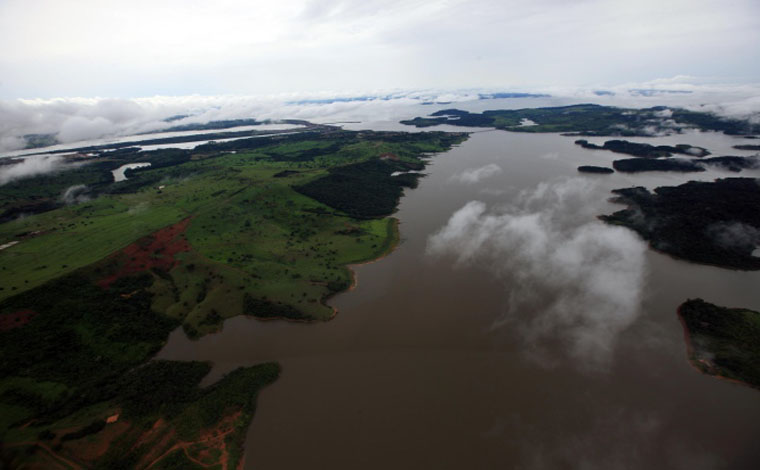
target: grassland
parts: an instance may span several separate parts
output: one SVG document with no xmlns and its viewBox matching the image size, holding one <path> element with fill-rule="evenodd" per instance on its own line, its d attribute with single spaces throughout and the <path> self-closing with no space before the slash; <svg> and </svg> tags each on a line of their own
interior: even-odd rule
<svg viewBox="0 0 760 470">
<path fill-rule="evenodd" d="M 209 364 L 149 361 L 179 325 L 192 338 L 218 330 L 225 319 L 239 314 L 304 321 L 329 320 L 335 313 L 325 299 L 351 286 L 351 274 L 346 265 L 373 259 L 390 251 L 398 239 L 396 220 L 390 217 L 404 188 L 415 186 L 418 173 L 396 174 L 424 168 L 426 155 L 445 150 L 467 137 L 463 134 L 427 133 L 423 134 L 331 132 L 246 140 L 205 146 L 194 152 L 124 153 L 98 157 L 95 166 L 64 169 L 64 183 L 40 193 L 39 199 L 55 200 L 66 185 L 89 184 L 91 200 L 56 207 L 0 224 L 0 245 L 19 242 L 0 251 L 0 417 L 0 455 L 6 465 L 37 468 L 238 468 L 243 436 L 252 416 L 256 391 L 278 377 L 275 363 L 236 371 L 209 389 L 196 386 L 209 370 Z M 129 159 L 153 162 L 150 168 L 129 172 L 129 181 L 109 184 L 105 172 Z M 21 205 L 36 197 L 35 187 L 45 185 L 49 177 L 25 179 Z M 20 195 L 9 190 L 0 202 L 13 207 Z"/>
</svg>

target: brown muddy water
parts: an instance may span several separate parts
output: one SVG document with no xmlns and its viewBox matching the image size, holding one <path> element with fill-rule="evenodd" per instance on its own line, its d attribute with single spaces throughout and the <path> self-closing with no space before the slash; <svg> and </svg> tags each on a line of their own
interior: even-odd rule
<svg viewBox="0 0 760 470">
<path fill-rule="evenodd" d="M 619 154 L 581 149 L 568 137 L 479 131 L 460 147 L 432 158 L 419 187 L 406 193 L 398 211 L 402 241 L 394 253 L 374 263 L 356 267 L 358 287 L 331 300 L 340 313 L 330 322 L 314 324 L 265 322 L 239 317 L 226 322 L 222 332 L 192 342 L 176 330 L 159 358 L 214 361 L 211 381 L 235 367 L 277 360 L 284 368 L 280 379 L 261 393 L 246 443 L 245 469 L 496 469 L 760 469 L 760 391 L 699 374 L 687 363 L 683 332 L 675 310 L 685 299 L 698 296 L 717 304 L 760 309 L 759 274 L 693 265 L 645 249 L 640 257 L 644 279 L 624 327 L 599 327 L 610 342 L 579 355 L 568 349 L 560 327 L 543 336 L 541 354 L 522 326 L 545 310 L 554 293 L 541 277 L 518 278 L 524 266 L 495 249 L 492 258 L 469 264 L 457 263 L 454 254 L 430 254 L 429 237 L 446 225 L 452 215 L 470 201 L 484 201 L 489 213 L 512 212 L 521 192 L 532 191 L 543 182 L 556 185 L 575 177 L 587 191 L 576 203 L 567 205 L 556 223 L 557 240 L 578 224 L 597 224 L 593 216 L 621 208 L 606 201 L 610 189 L 634 185 L 655 186 L 730 175 L 726 173 L 582 176 L 575 169 L 582 164 L 609 165 Z M 702 144 L 716 155 L 744 154 L 729 147 L 742 141 L 713 133 L 648 139 L 649 142 Z M 455 175 L 493 163 L 502 171 L 469 185 Z M 515 315 L 509 303 L 517 289 L 534 289 Z M 571 279 L 560 288 L 576 289 Z"/>
</svg>

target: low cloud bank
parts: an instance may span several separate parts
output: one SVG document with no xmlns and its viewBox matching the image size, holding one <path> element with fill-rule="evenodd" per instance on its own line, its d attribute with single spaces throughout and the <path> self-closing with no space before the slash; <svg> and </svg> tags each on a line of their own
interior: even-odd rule
<svg viewBox="0 0 760 470">
<path fill-rule="evenodd" d="M 523 87 L 511 90 L 477 89 L 452 91 L 435 89 L 355 92 L 293 93 L 253 96 L 159 96 L 129 99 L 99 98 L 76 98 L 0 100 L 0 153 L 20 149 L 25 145 L 24 135 L 34 134 L 53 134 L 62 143 L 160 131 L 172 126 L 230 119 L 255 118 L 260 120 L 299 119 L 326 122 L 351 120 L 374 121 L 394 121 L 432 112 L 444 106 L 455 107 L 506 91 L 552 95 L 548 97 L 493 101 L 493 109 L 514 106 L 549 106 L 591 102 L 607 105 L 637 107 L 662 105 L 714 112 L 721 115 L 754 119 L 760 121 L 760 86 L 751 84 L 730 86 L 704 83 L 693 77 L 676 77 L 641 83 L 631 83 L 608 87 Z M 429 107 L 420 104 L 434 104 Z"/>
<path fill-rule="evenodd" d="M 583 179 L 570 179 L 564 181 L 540 184 L 535 190 L 521 194 L 518 205 L 502 212 L 489 212 L 484 202 L 472 201 L 454 213 L 442 229 L 429 238 L 427 252 L 434 256 L 453 256 L 457 264 L 480 264 L 504 280 L 508 307 L 504 317 L 494 320 L 493 329 L 507 327 L 518 331 L 526 352 L 533 358 L 550 365 L 561 355 L 567 354 L 587 368 L 603 369 L 609 365 L 618 337 L 638 317 L 645 279 L 645 244 L 625 228 L 607 226 L 593 220 L 587 209 L 592 206 L 593 189 Z"/>
<path fill-rule="evenodd" d="M 4 165 L 0 166 L 0 186 L 16 180 L 40 175 L 60 170 L 65 165 L 63 157 L 53 156 L 42 156 L 38 157 L 32 157 L 24 159 L 19 163 L 8 165 Z"/>
<path fill-rule="evenodd" d="M 465 169 L 462 173 L 452 176 L 451 180 L 467 184 L 475 184 L 485 179 L 502 173 L 502 168 L 498 165 L 493 163 L 477 168 Z"/>
</svg>

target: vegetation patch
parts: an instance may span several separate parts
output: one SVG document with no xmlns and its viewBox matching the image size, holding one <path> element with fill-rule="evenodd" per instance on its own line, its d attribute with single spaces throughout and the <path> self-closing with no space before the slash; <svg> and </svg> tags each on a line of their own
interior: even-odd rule
<svg viewBox="0 0 760 470">
<path fill-rule="evenodd" d="M 389 252 L 398 240 L 397 220 L 383 217 L 394 211 L 403 188 L 415 185 L 426 158 L 466 139 L 466 134 L 349 132 L 329 130 L 208 144 L 193 151 L 168 150 L 153 153 L 127 148 L 98 155 L 86 165 L 67 167 L 49 179 L 28 179 L 29 186 L 3 186 L 0 202 L 16 209 L 28 203 L 57 201 L 43 211 L 0 223 L 0 358 L 0 457 L 12 467 L 40 465 L 44 468 L 238 468 L 245 433 L 253 415 L 256 392 L 280 374 L 276 363 L 237 370 L 209 388 L 197 387 L 211 367 L 206 363 L 151 361 L 173 330 L 181 326 L 191 338 L 219 330 L 225 319 L 241 314 L 303 321 L 328 320 L 335 313 L 325 300 L 352 285 L 348 265 L 374 259 Z M 129 172 L 127 181 L 114 184 L 109 170 L 133 161 L 148 161 L 152 166 Z M 64 203 L 56 195 L 70 186 L 88 185 L 87 199 Z M 331 198 L 324 188 L 337 188 L 354 194 L 366 208 L 343 197 Z"/>
<path fill-rule="evenodd" d="M 676 187 L 658 187 L 652 193 L 642 187 L 619 189 L 612 191 L 618 196 L 612 201 L 628 205 L 628 208 L 599 218 L 607 223 L 625 226 L 635 231 L 650 243 L 653 248 L 673 256 L 694 262 L 735 269 L 752 270 L 760 269 L 760 257 L 752 255 L 760 242 L 760 187 L 754 178 L 726 178 L 710 182 L 700 182 L 692 181 Z"/>
<path fill-rule="evenodd" d="M 687 343 L 689 360 L 696 368 L 704 373 L 741 382 L 756 388 L 760 388 L 760 312 L 745 309 L 720 307 L 699 299 L 685 301 L 678 309 L 678 314 L 684 327 Z"/>
<path fill-rule="evenodd" d="M 605 167 L 595 166 L 583 165 L 585 166 L 580 166 L 576 169 L 580 172 L 587 173 L 605 174 L 609 174 L 614 173 L 613 169 Z"/>
<path fill-rule="evenodd" d="M 613 164 L 613 168 L 619 172 L 632 173 L 657 171 L 678 172 L 705 172 L 704 167 L 690 160 L 676 159 L 668 159 L 631 158 L 631 159 L 614 160 Z"/>
<path fill-rule="evenodd" d="M 701 147 L 692 146 L 687 144 L 679 144 L 675 146 L 671 146 L 663 145 L 655 146 L 645 143 L 637 143 L 624 140 L 611 140 L 607 141 L 601 146 L 591 143 L 584 139 L 575 140 L 575 144 L 579 145 L 584 148 L 596 150 L 607 150 L 618 153 L 628 154 L 640 158 L 653 158 L 670 157 L 675 154 L 679 154 L 694 157 L 703 157 L 711 154 L 710 152 Z"/>
<path fill-rule="evenodd" d="M 381 217 L 391 214 L 395 209 L 401 196 L 404 187 L 416 187 L 418 174 L 409 174 L 405 179 L 392 176 L 394 172 L 405 168 L 385 160 L 377 159 L 331 169 L 328 175 L 295 188 L 299 192 L 327 205 L 356 218 L 368 218 Z"/>
</svg>

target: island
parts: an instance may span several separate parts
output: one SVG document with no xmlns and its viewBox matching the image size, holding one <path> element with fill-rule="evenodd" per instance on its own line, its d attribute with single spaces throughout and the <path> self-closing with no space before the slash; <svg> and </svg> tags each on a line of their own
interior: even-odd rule
<svg viewBox="0 0 760 470">
<path fill-rule="evenodd" d="M 0 350 L 0 458 L 4 466 L 37 468 L 150 469 L 239 468 L 246 431 L 254 413 L 257 393 L 279 377 L 279 365 L 267 363 L 235 370 L 208 387 L 198 387 L 211 368 L 209 363 L 151 360 L 177 327 L 193 338 L 219 331 L 225 319 L 242 314 L 266 320 L 325 321 L 337 313 L 326 301 L 354 283 L 348 265 L 384 256 L 398 243 L 398 223 L 391 217 L 405 188 L 414 187 L 430 156 L 465 141 L 467 133 L 348 132 L 329 128 L 311 128 L 302 132 L 204 144 L 193 150 L 166 149 L 144 152 L 131 148 L 61 158 L 56 172 L 30 177 L 0 186 Z M 115 182 L 110 171 L 128 163 L 151 163 L 126 172 L 124 181 Z"/>
<path fill-rule="evenodd" d="M 601 146 L 591 143 L 584 139 L 575 140 L 576 144 L 588 149 L 597 150 L 608 150 L 613 152 L 627 154 L 642 158 L 651 158 L 670 157 L 674 154 L 680 154 L 695 157 L 703 157 L 711 154 L 709 151 L 701 147 L 692 146 L 687 144 L 679 144 L 675 146 L 665 146 L 667 145 L 654 146 L 650 144 L 630 142 L 626 140 L 611 140 L 607 141 Z"/>
<path fill-rule="evenodd" d="M 598 105 L 594 104 L 579 104 L 569 106 L 534 108 L 510 110 L 490 110 L 479 113 L 473 113 L 457 109 L 446 109 L 435 112 L 426 117 L 417 117 L 407 120 L 401 120 L 402 124 L 418 127 L 426 127 L 444 124 L 456 126 L 477 127 L 487 127 L 516 132 L 546 133 L 551 132 L 577 136 L 639 136 L 648 137 L 653 135 L 679 133 L 687 129 L 722 132 L 731 135 L 749 135 L 755 133 L 758 125 L 748 120 L 725 118 L 712 113 L 660 106 L 640 109 Z"/>
<path fill-rule="evenodd" d="M 667 159 L 634 158 L 617 160 L 613 161 L 613 168 L 619 172 L 630 173 L 657 171 L 686 172 L 701 172 L 706 171 L 704 167 L 688 160 L 665 158 Z"/>
<path fill-rule="evenodd" d="M 741 383 L 760 389 L 760 312 L 739 308 L 729 308 L 718 306 L 698 298 L 688 300 L 678 307 L 678 316 L 683 326 L 687 345 L 688 359 L 696 369 L 706 374 Z"/>
<path fill-rule="evenodd" d="M 656 159 L 642 158 L 623 159 L 613 161 L 613 167 L 617 170 L 621 172 L 633 173 L 654 171 L 687 172 L 701 172 L 705 171 L 707 166 L 710 166 L 729 171 L 736 172 L 740 172 L 744 169 L 754 169 L 760 167 L 760 160 L 756 157 L 723 156 L 717 157 L 706 158 L 699 160 L 689 160 L 674 158 L 660 158 Z"/>
<path fill-rule="evenodd" d="M 760 151 L 760 145 L 734 145 L 733 148 L 740 150 L 759 151 Z"/>
<path fill-rule="evenodd" d="M 608 174 L 614 173 L 614 170 L 610 168 L 597 166 L 586 165 L 577 167 L 577 171 L 585 173 Z"/>
<path fill-rule="evenodd" d="M 657 187 L 653 193 L 642 187 L 617 189 L 612 192 L 617 195 L 612 201 L 627 205 L 627 209 L 598 217 L 604 222 L 632 229 L 648 242 L 653 249 L 687 261 L 740 270 L 760 270 L 760 257 L 753 255 L 760 243 L 760 187 L 755 178 L 725 178 L 709 182 L 692 181 L 675 187 Z"/>
</svg>

